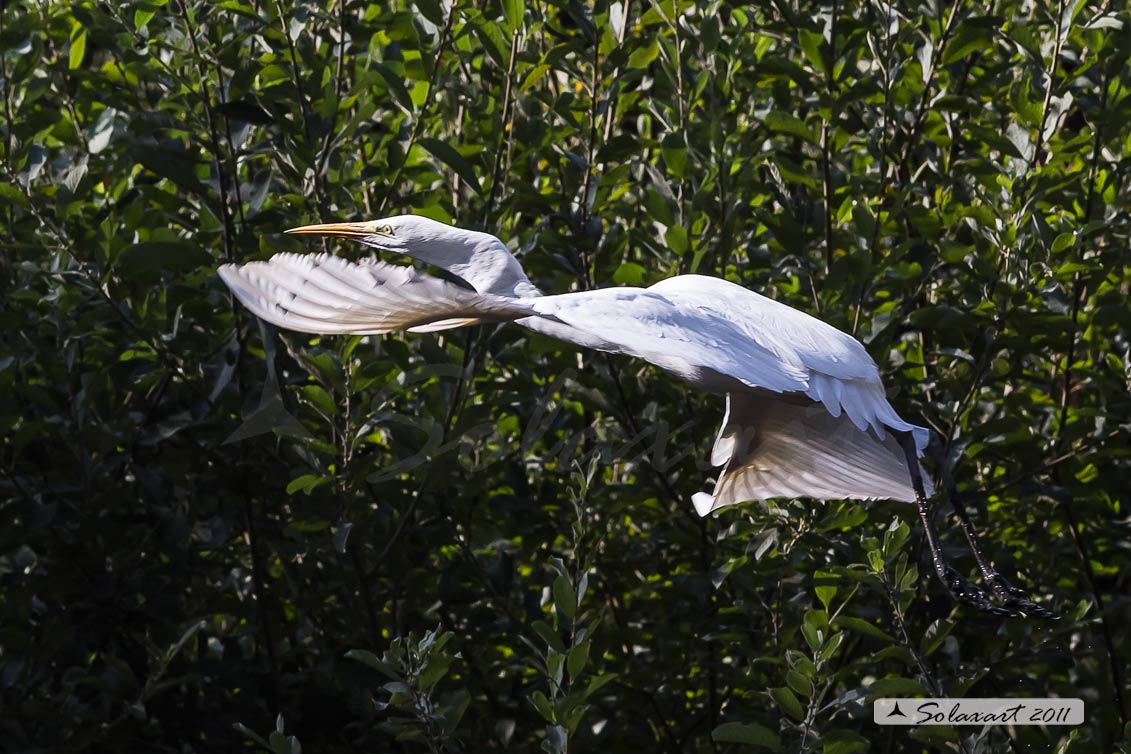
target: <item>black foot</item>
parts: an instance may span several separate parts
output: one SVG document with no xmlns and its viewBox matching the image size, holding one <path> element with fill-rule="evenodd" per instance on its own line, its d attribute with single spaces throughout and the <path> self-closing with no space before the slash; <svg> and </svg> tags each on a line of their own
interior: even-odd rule
<svg viewBox="0 0 1131 754">
<path fill-rule="evenodd" d="M 1004 617 L 1015 617 L 1016 613 L 1006 607 L 1000 607 L 994 604 L 986 592 L 968 581 L 948 564 L 943 564 L 942 581 L 955 600 L 992 614 Z"/>
<path fill-rule="evenodd" d="M 1006 601 L 1003 605 L 1007 608 L 1023 614 L 1028 617 L 1052 620 L 1059 620 L 1061 616 L 1053 611 L 1029 600 L 1016 598 Z"/>
<path fill-rule="evenodd" d="M 1028 600 L 1028 595 L 1025 591 L 1015 587 L 998 572 L 995 570 L 989 570 L 986 574 L 986 583 L 998 598 L 1003 601 L 1007 602 L 1013 599 Z"/>
<path fill-rule="evenodd" d="M 1007 609 L 1022 613 L 1029 617 L 1033 617 L 1052 620 L 1057 620 L 1060 616 L 1054 612 L 1030 600 L 1028 595 L 1025 591 L 1015 587 L 1011 584 L 997 571 L 992 571 L 987 577 L 986 582 L 994 593 Z"/>
</svg>

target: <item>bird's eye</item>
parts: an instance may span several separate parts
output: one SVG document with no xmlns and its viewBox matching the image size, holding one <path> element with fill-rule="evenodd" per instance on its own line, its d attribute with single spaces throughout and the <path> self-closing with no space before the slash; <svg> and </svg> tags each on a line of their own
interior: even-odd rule
<svg viewBox="0 0 1131 754">
<path fill-rule="evenodd" d="M 378 228 L 377 232 L 382 235 L 393 236 L 394 234 L 393 230 L 391 225 L 385 225 Z"/>
</svg>

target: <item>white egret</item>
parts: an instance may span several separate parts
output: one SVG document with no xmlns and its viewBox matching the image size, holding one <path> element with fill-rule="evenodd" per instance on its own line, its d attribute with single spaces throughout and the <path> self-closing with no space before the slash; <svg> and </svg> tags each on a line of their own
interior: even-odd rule
<svg viewBox="0 0 1131 754">
<path fill-rule="evenodd" d="M 826 499 L 889 499 L 916 503 L 926 531 L 937 574 L 955 598 L 984 610 L 1010 616 L 1016 610 L 1049 618 L 1053 615 L 1007 583 L 981 554 L 965 510 L 956 503 L 978 564 L 1003 607 L 945 563 L 926 501 L 933 491 L 917 460 L 928 443 L 928 430 L 903 421 L 887 400 L 877 366 L 858 340 L 811 316 L 724 280 L 698 275 L 679 275 L 646 288 L 621 287 L 545 296 L 532 284 L 504 244 L 493 235 L 463 230 L 421 217 L 408 215 L 367 222 L 304 226 L 287 232 L 347 237 L 381 250 L 399 253 L 445 269 L 469 284 L 474 292 L 407 267 L 391 266 L 376 260 L 356 264 L 328 255 L 277 254 L 268 261 L 220 267 L 220 275 L 241 302 L 261 318 L 286 329 L 319 334 L 377 334 L 400 330 L 431 331 L 485 322 L 515 321 L 533 330 L 589 348 L 643 358 L 701 389 L 726 395 L 726 414 L 710 458 L 721 470 L 712 495 L 697 493 L 692 500 L 700 516 L 739 502 L 780 497 Z"/>
</svg>

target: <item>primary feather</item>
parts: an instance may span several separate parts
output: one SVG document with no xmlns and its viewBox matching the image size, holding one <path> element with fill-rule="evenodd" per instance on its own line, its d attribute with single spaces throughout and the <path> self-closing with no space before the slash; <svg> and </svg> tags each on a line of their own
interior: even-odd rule
<svg viewBox="0 0 1131 754">
<path fill-rule="evenodd" d="M 223 265 L 219 270 L 221 277 L 241 302 L 260 318 L 284 328 L 318 334 L 378 334 L 419 327 L 447 328 L 473 322 L 512 320 L 530 314 L 533 307 L 520 300 L 469 291 L 447 282 L 418 272 L 412 268 L 373 262 L 362 266 L 325 254 L 310 255 L 278 254 L 266 262 L 254 262 L 243 265 Z"/>
</svg>

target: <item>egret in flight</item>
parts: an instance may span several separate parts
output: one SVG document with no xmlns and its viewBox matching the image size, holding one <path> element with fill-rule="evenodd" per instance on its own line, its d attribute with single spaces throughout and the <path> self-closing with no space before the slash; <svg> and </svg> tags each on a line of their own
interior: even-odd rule
<svg viewBox="0 0 1131 754">
<path fill-rule="evenodd" d="M 459 229 L 423 217 L 407 215 L 368 222 L 313 225 L 292 229 L 289 233 L 343 237 L 434 265 L 465 281 L 473 291 L 409 268 L 371 260 L 358 264 L 325 254 L 278 254 L 265 262 L 221 266 L 219 273 L 236 297 L 255 315 L 282 328 L 313 334 L 379 334 L 402 330 L 435 331 L 479 323 L 514 321 L 532 330 L 588 348 L 645 359 L 702 390 L 726 395 L 726 414 L 710 455 L 713 464 L 722 468 L 712 494 L 698 493 L 691 499 L 700 516 L 743 501 L 806 497 L 816 499 L 889 499 L 915 503 L 924 526 L 936 573 L 955 599 L 999 615 L 1055 616 L 1009 584 L 982 554 L 966 510 L 954 500 L 978 565 L 1001 607 L 945 562 L 927 502 L 933 490 L 918 461 L 928 442 L 928 430 L 903 421 L 888 401 L 875 363 L 858 340 L 802 312 L 724 280 L 700 275 L 680 275 L 644 288 L 620 287 L 542 296 L 504 244 L 493 235 Z"/>
</svg>

